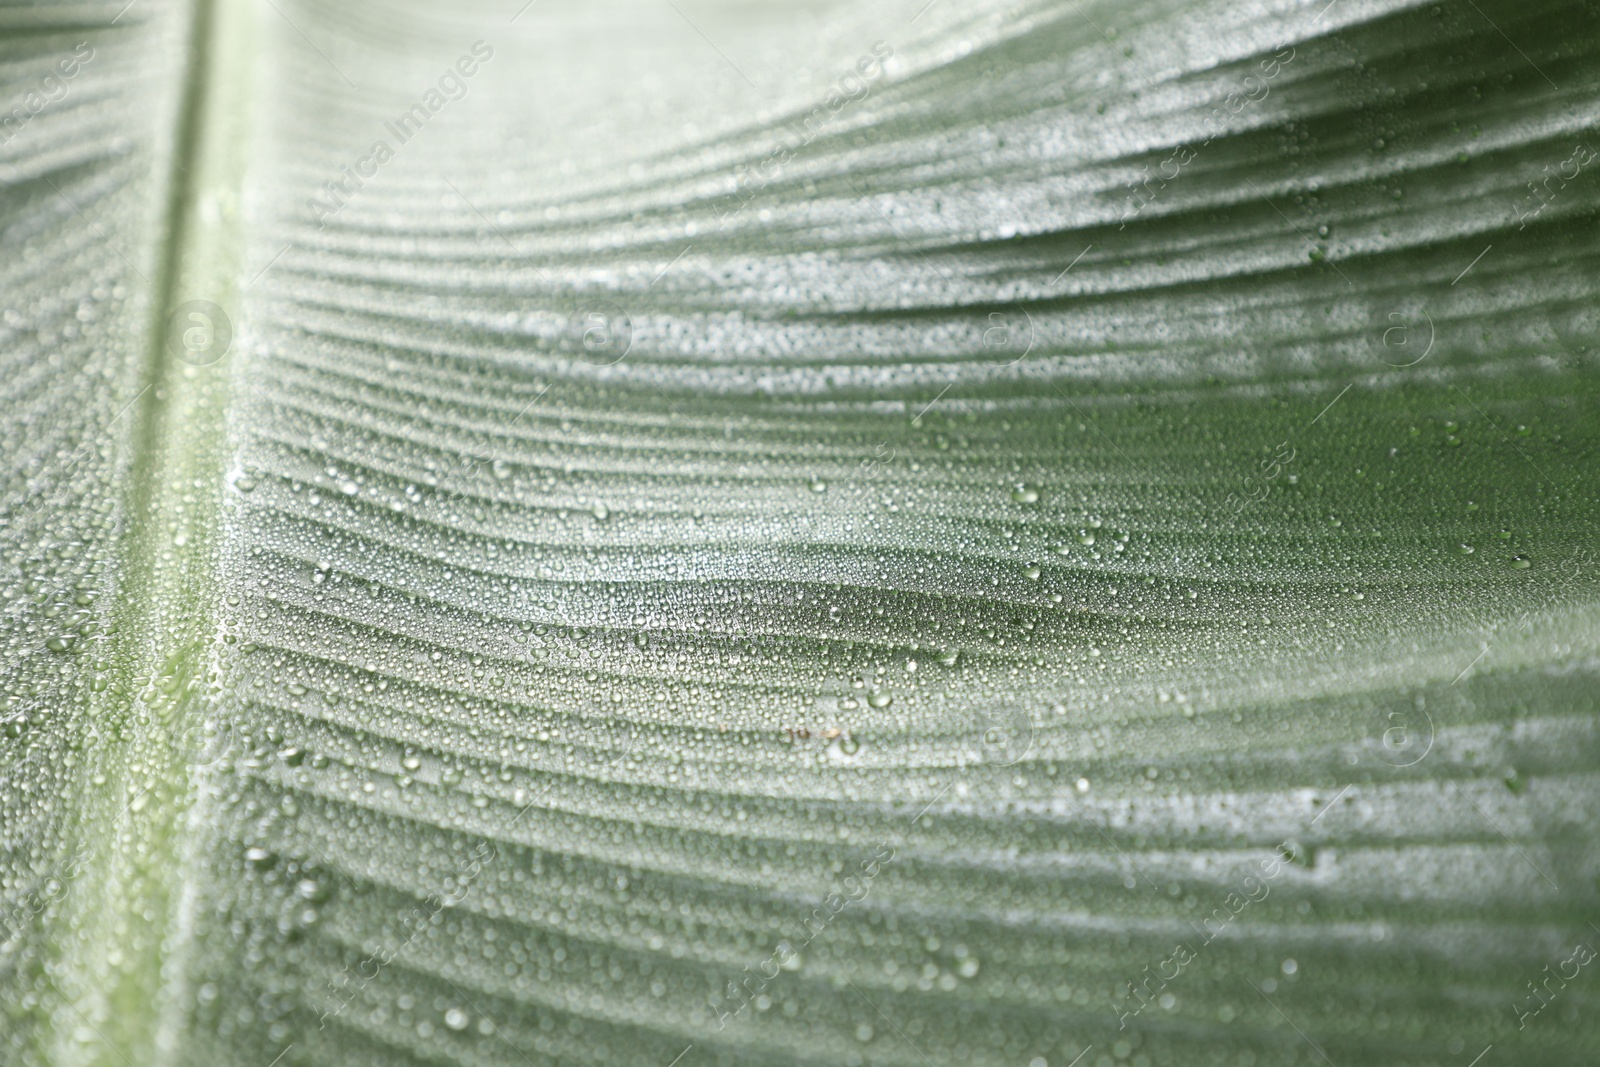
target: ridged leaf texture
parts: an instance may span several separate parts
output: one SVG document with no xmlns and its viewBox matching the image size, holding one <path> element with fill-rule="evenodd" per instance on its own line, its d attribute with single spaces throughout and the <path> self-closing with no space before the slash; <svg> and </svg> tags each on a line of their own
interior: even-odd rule
<svg viewBox="0 0 1600 1067">
<path fill-rule="evenodd" d="M 1597 467 L 1600 10 L 1571 2 L 1028 0 L 775 4 L 733 0 L 340 0 L 0 3 L 0 299 L 4 776 L 0 791 L 0 1063 L 22 1065 L 1009 1065 L 1579 1065 L 1599 1048 Z"/>
</svg>

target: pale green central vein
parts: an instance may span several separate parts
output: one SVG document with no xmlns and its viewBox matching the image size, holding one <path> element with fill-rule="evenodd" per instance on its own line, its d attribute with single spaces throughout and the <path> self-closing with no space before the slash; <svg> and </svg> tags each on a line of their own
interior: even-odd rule
<svg viewBox="0 0 1600 1067">
<path fill-rule="evenodd" d="M 90 757 L 91 773 L 111 786 L 86 795 L 82 825 L 94 827 L 96 865 L 72 903 L 80 935 L 63 947 L 60 991 L 72 1017 L 88 1024 L 95 1040 L 78 1040 L 71 1025 L 59 1027 L 50 1062 L 124 1067 L 159 1062 L 180 991 L 165 987 L 163 962 L 182 942 L 180 917 L 185 879 L 181 823 L 194 787 L 181 738 L 195 736 L 206 714 L 211 638 L 215 613 L 213 582 L 225 413 L 232 351 L 180 358 L 168 341 L 173 310 L 192 301 L 209 301 L 225 310 L 213 327 L 232 326 L 240 236 L 239 200 L 247 143 L 252 5 L 246 0 L 196 0 L 186 9 L 163 17 L 189 19 L 185 26 L 187 73 L 177 100 L 162 249 L 149 310 L 145 380 L 150 383 L 133 437 L 132 478 L 125 492 L 124 575 L 114 647 L 114 682 L 93 700 L 102 740 Z M 164 990 L 154 1006 L 149 994 Z"/>
</svg>

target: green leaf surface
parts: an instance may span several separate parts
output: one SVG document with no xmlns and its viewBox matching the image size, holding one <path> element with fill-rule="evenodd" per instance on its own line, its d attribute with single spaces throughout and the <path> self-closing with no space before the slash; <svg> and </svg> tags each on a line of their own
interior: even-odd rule
<svg viewBox="0 0 1600 1067">
<path fill-rule="evenodd" d="M 0 788 L 0 1064 L 249 1067 L 373 1064 L 884 1065 L 1589 1064 L 1600 1039 L 1592 947 L 1600 942 L 1597 495 L 1600 12 L 1582 3 L 986 2 L 518 1 L 123 0 L 0 8 L 0 348 L 3 778 Z"/>
</svg>

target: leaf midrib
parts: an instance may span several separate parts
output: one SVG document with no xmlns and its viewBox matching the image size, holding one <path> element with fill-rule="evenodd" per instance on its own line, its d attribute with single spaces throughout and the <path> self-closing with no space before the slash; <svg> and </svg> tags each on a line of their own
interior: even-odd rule
<svg viewBox="0 0 1600 1067">
<path fill-rule="evenodd" d="M 170 1059 L 176 1047 L 182 969 L 162 965 L 183 944 L 179 916 L 188 867 L 183 813 L 198 794 L 176 739 L 206 717 L 211 657 L 209 644 L 215 584 L 209 581 L 216 556 L 229 358 L 240 345 L 209 366 L 190 366 L 166 350 L 166 319 L 174 306 L 195 298 L 232 307 L 241 245 L 239 201 L 248 128 L 250 0 L 193 0 L 172 15 L 176 28 L 154 27 L 151 42 L 170 45 L 181 32 L 184 67 L 174 102 L 163 201 L 151 204 L 162 216 L 142 343 L 144 391 L 134 409 L 118 543 L 123 588 L 119 590 L 110 685 L 91 697 L 90 716 L 101 725 L 101 743 L 88 754 L 84 775 L 108 784 L 82 791 L 79 824 L 97 859 L 62 926 L 79 933 L 63 942 L 60 993 L 73 1011 L 98 1020 L 98 1041 L 79 1043 L 68 1026 L 57 1028 L 47 1062 L 132 1067 Z"/>
</svg>

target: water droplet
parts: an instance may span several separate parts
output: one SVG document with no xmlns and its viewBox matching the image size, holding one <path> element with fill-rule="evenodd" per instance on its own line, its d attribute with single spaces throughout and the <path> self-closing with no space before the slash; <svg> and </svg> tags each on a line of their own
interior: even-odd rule
<svg viewBox="0 0 1600 1067">
<path fill-rule="evenodd" d="M 1511 561 L 1511 566 L 1516 569 L 1526 569 L 1531 567 L 1531 560 L 1525 556 L 1518 555 L 1513 557 Z"/>
<path fill-rule="evenodd" d="M 455 1031 L 462 1031 L 467 1027 L 470 1021 L 470 1017 L 467 1012 L 458 1007 L 451 1007 L 446 1011 L 444 1020 L 447 1027 Z"/>
<path fill-rule="evenodd" d="M 1034 504 L 1041 498 L 1037 490 L 1020 483 L 1010 494 L 1013 501 L 1023 504 Z"/>
</svg>

